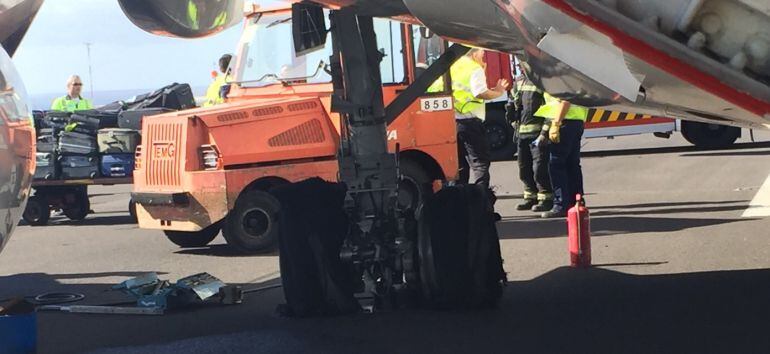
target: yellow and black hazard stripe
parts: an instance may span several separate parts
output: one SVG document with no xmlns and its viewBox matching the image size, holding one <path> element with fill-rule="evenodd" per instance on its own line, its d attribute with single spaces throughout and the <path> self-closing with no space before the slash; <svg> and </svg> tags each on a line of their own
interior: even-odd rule
<svg viewBox="0 0 770 354">
<path fill-rule="evenodd" d="M 641 119 L 650 119 L 653 117 L 650 115 L 646 115 L 613 111 L 610 111 L 602 109 L 589 109 L 588 122 L 593 123 L 611 122 L 620 121 L 629 121 Z"/>
</svg>

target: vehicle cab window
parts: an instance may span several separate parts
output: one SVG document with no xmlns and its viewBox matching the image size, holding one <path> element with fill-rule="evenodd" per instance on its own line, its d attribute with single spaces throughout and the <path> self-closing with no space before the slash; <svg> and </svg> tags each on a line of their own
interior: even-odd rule
<svg viewBox="0 0 770 354">
<path fill-rule="evenodd" d="M 448 42 L 433 33 L 424 27 L 412 26 L 411 38 L 414 50 L 414 69 L 415 77 L 418 77 L 444 53 L 448 47 Z M 428 93 L 446 93 L 451 92 L 451 83 L 448 72 L 429 88 Z"/>
<path fill-rule="evenodd" d="M 329 63 L 329 59 L 332 54 L 332 42 L 330 33 L 324 47 L 307 54 L 299 56 L 295 55 L 292 39 L 291 12 L 257 14 L 248 20 L 236 51 L 237 55 L 234 66 L 234 80 L 245 87 L 258 87 L 281 83 L 331 83 L 331 76 L 325 71 L 323 66 Z M 377 38 L 377 48 L 383 55 L 380 67 L 383 84 L 400 84 L 406 81 L 402 27 L 398 22 L 382 19 L 374 19 L 374 27 Z"/>
<path fill-rule="evenodd" d="M 403 40 L 402 29 L 401 24 L 393 21 L 381 19 L 374 19 L 374 28 L 377 38 L 377 46 L 379 51 L 384 55 L 380 65 L 381 76 L 383 84 L 400 84 L 406 82 Z"/>
</svg>

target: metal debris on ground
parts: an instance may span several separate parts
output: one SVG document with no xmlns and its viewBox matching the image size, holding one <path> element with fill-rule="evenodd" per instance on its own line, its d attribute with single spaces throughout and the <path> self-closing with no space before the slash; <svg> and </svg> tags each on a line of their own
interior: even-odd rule
<svg viewBox="0 0 770 354">
<path fill-rule="evenodd" d="M 112 287 L 113 290 L 118 290 L 136 298 L 138 307 L 149 308 L 158 308 L 162 310 L 184 307 L 203 303 L 211 299 L 218 298 L 222 304 L 239 304 L 242 300 L 242 292 L 239 287 L 229 286 L 217 278 L 207 273 L 201 273 L 180 279 L 174 285 L 166 280 L 160 280 L 155 273 L 150 273 L 130 279 Z"/>
</svg>

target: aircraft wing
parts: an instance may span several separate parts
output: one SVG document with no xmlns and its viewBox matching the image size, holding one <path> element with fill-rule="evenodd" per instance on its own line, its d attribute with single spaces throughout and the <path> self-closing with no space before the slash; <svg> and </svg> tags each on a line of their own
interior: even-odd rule
<svg viewBox="0 0 770 354">
<path fill-rule="evenodd" d="M 632 107 L 637 112 L 722 124 L 770 128 L 770 4 L 761 0 L 730 0 L 715 2 L 696 0 L 650 0 L 642 2 L 627 0 L 315 0 L 320 4 L 332 8 L 352 6 L 362 13 L 393 17 L 411 17 L 445 38 L 472 46 L 516 54 L 528 76 L 538 85 L 553 95 L 586 106 Z"/>
</svg>

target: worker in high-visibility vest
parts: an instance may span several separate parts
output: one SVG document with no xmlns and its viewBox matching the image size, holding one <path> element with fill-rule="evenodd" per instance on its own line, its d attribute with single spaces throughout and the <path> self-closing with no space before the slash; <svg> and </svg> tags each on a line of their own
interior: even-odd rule
<svg viewBox="0 0 770 354">
<path fill-rule="evenodd" d="M 534 114 L 550 119 L 551 123 L 549 130 L 550 150 L 549 170 L 554 193 L 553 206 L 552 210 L 541 213 L 541 217 L 545 218 L 564 217 L 571 206 L 575 204 L 575 194 L 584 194 L 582 169 L 580 163 L 580 145 L 584 129 L 584 124 L 588 115 L 588 109 L 582 106 L 574 105 L 567 101 L 557 99 L 545 92 L 545 104 Z"/>
<path fill-rule="evenodd" d="M 51 110 L 59 111 L 72 112 L 80 110 L 86 110 L 94 108 L 91 101 L 81 96 L 81 93 L 83 84 L 81 78 L 77 75 L 71 75 L 67 82 L 67 94 L 54 100 L 51 106 Z"/>
<path fill-rule="evenodd" d="M 509 84 L 507 80 L 501 78 L 494 89 L 488 89 L 485 71 L 484 51 L 479 49 L 471 49 L 468 53 L 456 61 L 450 69 L 454 102 L 455 115 L 457 127 L 457 140 L 460 168 L 460 183 L 471 183 L 483 185 L 489 187 L 490 178 L 489 169 L 491 162 L 489 147 L 483 122 L 486 115 L 486 108 L 485 101 L 497 98 L 504 95 Z"/>
<path fill-rule="evenodd" d="M 193 30 L 200 30 L 202 26 L 206 29 L 212 29 L 222 27 L 228 23 L 228 13 L 225 11 L 218 12 L 215 17 L 212 17 L 209 11 L 215 11 L 217 7 L 222 5 L 216 3 L 210 4 L 211 8 L 207 8 L 207 2 L 202 0 L 188 0 L 187 15 L 188 27 Z M 207 25 L 201 26 L 201 21 L 211 21 Z"/>
<path fill-rule="evenodd" d="M 221 89 L 226 86 L 231 79 L 229 71 L 229 65 L 232 58 L 231 54 L 225 54 L 218 60 L 219 72 L 206 91 L 206 100 L 203 104 L 204 107 L 212 106 L 218 104 L 223 103 L 226 97 L 225 93 L 230 91 Z"/>
<path fill-rule="evenodd" d="M 543 91 L 534 85 L 525 75 L 515 86 L 514 102 L 519 111 L 517 129 L 517 143 L 519 176 L 524 185 L 523 202 L 517 205 L 517 210 L 529 210 L 537 212 L 543 212 L 551 210 L 553 206 L 553 196 L 548 164 L 550 155 L 549 151 L 548 136 L 550 122 L 546 119 L 535 114 L 544 103 Z"/>
</svg>

